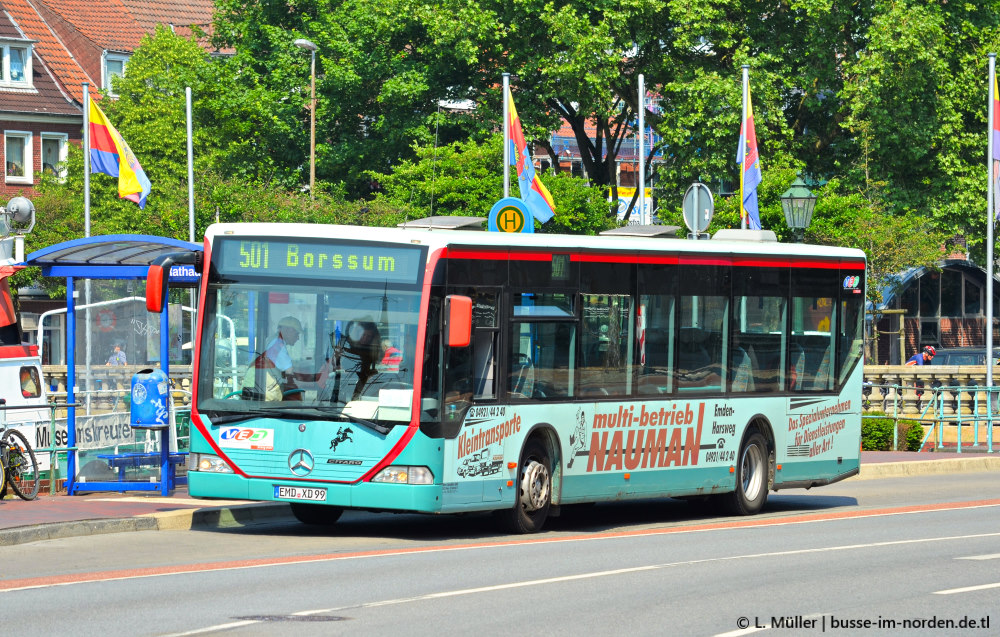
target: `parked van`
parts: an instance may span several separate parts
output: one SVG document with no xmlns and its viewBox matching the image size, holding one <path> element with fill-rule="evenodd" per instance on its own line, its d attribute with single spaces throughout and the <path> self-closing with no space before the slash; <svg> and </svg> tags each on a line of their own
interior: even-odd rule
<svg viewBox="0 0 1000 637">
<path fill-rule="evenodd" d="M 975 365 L 982 366 L 986 364 L 986 349 L 983 347 L 978 348 L 974 347 L 963 347 L 959 348 L 937 348 L 936 353 L 931 362 L 932 365 Z M 1000 348 L 994 348 L 994 353 L 993 360 L 994 364 L 1000 364 Z"/>
</svg>

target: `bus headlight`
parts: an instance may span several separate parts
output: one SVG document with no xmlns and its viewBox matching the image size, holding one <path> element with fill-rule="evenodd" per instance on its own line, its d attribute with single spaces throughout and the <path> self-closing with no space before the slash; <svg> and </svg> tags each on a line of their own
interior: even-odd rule
<svg viewBox="0 0 1000 637">
<path fill-rule="evenodd" d="M 422 466 L 397 466 L 388 466 L 382 470 L 370 480 L 374 482 L 400 484 L 421 484 L 428 485 L 433 484 L 433 475 L 429 468 Z"/>
<path fill-rule="evenodd" d="M 191 453 L 189 456 L 189 471 L 213 472 L 218 473 L 233 473 L 232 468 L 218 456 L 210 454 Z"/>
</svg>

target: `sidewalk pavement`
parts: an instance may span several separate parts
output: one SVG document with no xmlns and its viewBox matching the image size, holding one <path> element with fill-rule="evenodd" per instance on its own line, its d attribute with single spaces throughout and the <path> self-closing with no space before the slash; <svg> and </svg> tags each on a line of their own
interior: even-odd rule
<svg viewBox="0 0 1000 637">
<path fill-rule="evenodd" d="M 71 496 L 41 492 L 35 501 L 24 501 L 9 493 L 6 499 L 0 501 L 0 547 L 47 539 L 143 530 L 183 530 L 195 528 L 233 528 L 279 519 L 293 520 L 288 503 L 254 502 L 239 500 L 207 500 L 190 498 L 185 487 L 179 487 L 170 497 L 143 495 L 139 492 L 116 493 L 108 492 Z M 1000 471 L 1000 454 L 935 452 L 931 453 L 891 452 L 861 452 L 861 474 L 849 480 L 859 480 L 916 475 L 987 471 Z"/>
</svg>

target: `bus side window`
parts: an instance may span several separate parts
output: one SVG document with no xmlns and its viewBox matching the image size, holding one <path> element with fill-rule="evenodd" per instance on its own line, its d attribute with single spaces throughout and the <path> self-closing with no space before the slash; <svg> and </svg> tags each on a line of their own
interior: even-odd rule
<svg viewBox="0 0 1000 637">
<path fill-rule="evenodd" d="M 794 362 L 798 351 L 802 353 L 801 375 L 789 381 L 789 391 L 830 391 L 835 382 L 833 348 L 837 327 L 837 292 L 840 282 L 837 270 L 817 270 L 792 271 L 790 361 Z"/>
<path fill-rule="evenodd" d="M 540 400 L 573 396 L 573 360 L 575 353 L 575 324 L 568 321 L 550 322 L 525 322 L 513 322 L 508 367 L 507 390 L 513 399 L 529 399 Z"/>
<path fill-rule="evenodd" d="M 582 364 L 580 368 L 580 396 L 625 396 L 629 394 L 629 363 L 633 356 L 634 326 L 631 297 L 624 295 L 586 295 L 581 295 L 583 320 L 581 333 L 582 351 Z"/>
</svg>

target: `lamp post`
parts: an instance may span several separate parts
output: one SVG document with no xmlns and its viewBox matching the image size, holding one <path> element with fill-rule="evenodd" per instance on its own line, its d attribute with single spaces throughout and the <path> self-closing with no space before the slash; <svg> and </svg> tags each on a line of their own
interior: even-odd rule
<svg viewBox="0 0 1000 637">
<path fill-rule="evenodd" d="M 798 174 L 796 179 L 791 186 L 780 198 L 787 224 L 793 233 L 794 241 L 799 242 L 803 241 L 805 229 L 810 225 L 817 197 L 807 187 Z"/>
<path fill-rule="evenodd" d="M 296 39 L 293 45 L 310 51 L 311 55 L 311 89 L 310 112 L 311 117 L 310 126 L 310 199 L 314 201 L 315 183 L 315 130 L 316 108 L 315 75 L 315 54 L 317 49 L 317 45 L 309 40 L 305 39 Z"/>
</svg>

